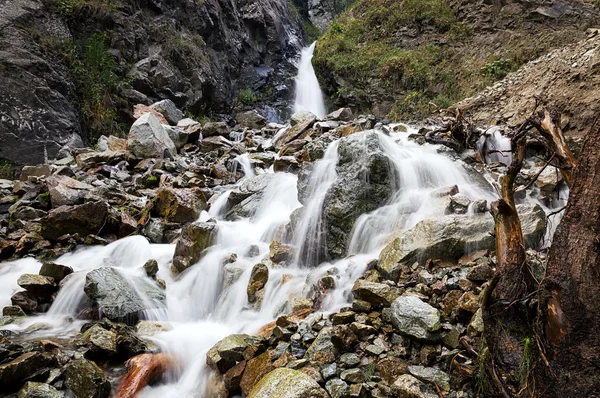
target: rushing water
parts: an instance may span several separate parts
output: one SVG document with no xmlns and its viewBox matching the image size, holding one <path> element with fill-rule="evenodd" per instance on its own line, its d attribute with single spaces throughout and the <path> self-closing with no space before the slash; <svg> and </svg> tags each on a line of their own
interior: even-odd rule
<svg viewBox="0 0 600 398">
<path fill-rule="evenodd" d="M 296 90 L 294 110 L 295 112 L 304 110 L 312 113 L 319 118 L 324 118 L 327 112 L 323 97 L 312 63 L 313 53 L 316 45 L 316 41 L 313 44 L 302 51 L 299 65 L 298 74 L 296 78 L 295 87 Z"/>
<path fill-rule="evenodd" d="M 445 208 L 435 193 L 437 189 L 457 185 L 461 193 L 473 200 L 481 199 L 492 200 L 497 197 L 495 191 L 463 163 L 439 152 L 436 146 L 416 144 L 408 139 L 409 133 L 386 134 L 380 131 L 356 133 L 359 140 L 374 134 L 381 149 L 391 164 L 393 196 L 386 204 L 358 219 L 354 226 L 349 244 L 350 257 L 329 263 L 316 264 L 322 239 L 322 210 L 327 191 L 338 177 L 337 173 L 339 140 L 329 144 L 322 159 L 316 162 L 309 181 L 306 200 L 298 201 L 297 176 L 289 173 L 274 173 L 263 194 L 254 216 L 231 221 L 225 219 L 229 195 L 235 188 L 256 175 L 246 154 L 235 158 L 235 171 L 241 171 L 246 175 L 234 186 L 222 189 L 208 211 L 201 214 L 200 221 L 216 220 L 218 230 L 215 244 L 199 262 L 174 279 L 169 270 L 175 246 L 151 244 L 142 236 L 127 237 L 104 247 L 87 248 L 60 257 L 55 262 L 73 267 L 76 272 L 64 284 L 47 314 L 28 318 L 23 324 L 6 326 L 11 330 L 22 331 L 35 324 L 44 325 L 37 335 L 66 335 L 76 333 L 81 323 L 72 319 L 86 303 L 83 286 L 86 273 L 93 269 L 106 266 L 116 267 L 123 275 L 145 277 L 141 266 L 151 257 L 159 262 L 158 277 L 166 281 L 167 310 L 144 313 L 146 318 L 169 322 L 171 329 L 150 337 L 160 348 L 180 361 L 178 369 L 165 377 L 160 385 L 146 388 L 142 393 L 142 397 L 162 397 L 174 394 L 187 397 L 210 397 L 208 378 L 210 372 L 205 363 L 207 350 L 226 335 L 233 333 L 254 333 L 281 314 L 289 313 L 292 299 L 307 297 L 312 285 L 325 274 L 334 275 L 336 288 L 326 296 L 322 306 L 323 311 L 334 311 L 349 304 L 353 282 L 363 274 L 369 261 L 378 257 L 380 251 L 389 240 L 422 220 L 443 215 Z M 292 212 L 304 206 L 290 243 L 298 249 L 294 263 L 283 267 L 269 267 L 269 276 L 262 305 L 257 310 L 247 299 L 247 286 L 253 266 L 269 256 L 269 244 L 274 240 L 285 240 L 282 232 L 291 221 Z M 297 103 L 318 107 L 309 110 L 321 117 L 325 113 L 321 94 L 310 62 L 314 44 L 303 53 L 298 79 Z M 0 264 L 0 306 L 9 305 L 11 295 L 19 289 L 15 281 L 22 273 L 37 273 L 41 265 L 39 261 L 30 258 Z M 491 144 L 504 150 L 502 137 L 491 133 Z"/>
</svg>

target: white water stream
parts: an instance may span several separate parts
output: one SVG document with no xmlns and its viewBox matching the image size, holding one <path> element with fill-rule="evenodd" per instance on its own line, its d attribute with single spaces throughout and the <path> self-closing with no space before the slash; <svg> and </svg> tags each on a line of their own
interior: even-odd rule
<svg viewBox="0 0 600 398">
<path fill-rule="evenodd" d="M 275 173 L 262 196 L 256 212 L 252 217 L 231 221 L 225 220 L 228 196 L 235 187 L 221 193 L 208 212 L 203 212 L 199 220 L 215 219 L 218 227 L 216 243 L 199 262 L 187 270 L 177 279 L 173 279 L 169 270 L 175 246 L 151 244 L 141 236 L 124 238 L 105 247 L 86 248 L 60 257 L 55 262 L 73 267 L 77 273 L 65 284 L 47 314 L 28 318 L 24 323 L 5 327 L 20 332 L 34 324 L 46 325 L 40 333 L 52 336 L 74 334 L 82 323 L 72 320 L 86 299 L 82 288 L 86 272 L 96 268 L 110 265 L 129 275 L 143 276 L 142 266 L 149 258 L 157 259 L 159 266 L 158 277 L 167 281 L 167 311 L 144 314 L 149 318 L 168 322 L 173 328 L 151 337 L 162 349 L 180 361 L 179 371 L 169 374 L 159 385 L 145 388 L 141 397 L 163 397 L 173 395 L 184 397 L 212 397 L 207 391 L 209 370 L 205 364 L 206 351 L 226 335 L 234 333 L 254 333 L 278 316 L 289 312 L 291 299 L 306 297 L 313 283 L 328 272 L 336 278 L 335 290 L 327 295 L 323 311 L 334 311 L 350 303 L 352 285 L 389 240 L 422 220 L 443 215 L 445 207 L 433 193 L 437 189 L 458 184 L 460 192 L 472 200 L 482 199 L 493 200 L 497 195 L 468 172 L 464 164 L 438 152 L 436 146 L 416 144 L 408 139 L 408 133 L 394 133 L 387 135 L 380 131 L 357 133 L 359 137 L 375 134 L 381 148 L 390 161 L 394 178 L 392 198 L 382 207 L 360 217 L 355 224 L 349 246 L 350 257 L 330 263 L 323 263 L 311 268 L 303 265 L 315 263 L 315 253 L 321 239 L 321 213 L 327 189 L 337 180 L 338 140 L 329 145 L 323 158 L 316 162 L 309 184 L 303 215 L 298 224 L 292 242 L 299 250 L 294 264 L 286 267 L 270 267 L 262 306 L 257 311 L 247 300 L 247 287 L 252 267 L 269 256 L 269 245 L 274 239 L 281 240 L 283 228 L 289 223 L 292 212 L 302 206 L 298 199 L 297 176 L 289 173 Z M 0 264 L 0 306 L 10 305 L 10 296 L 20 290 L 15 281 L 22 273 L 37 273 L 42 265 L 39 261 L 30 258 Z M 254 175 L 248 157 L 241 154 L 235 164 L 247 175 L 238 184 Z M 300 96 L 322 99 L 316 77 L 309 90 Z M 224 266 L 224 259 L 236 253 L 237 259 Z M 303 54 L 303 60 L 312 56 L 314 44 Z M 322 116 L 325 106 L 312 112 Z M 298 81 L 303 81 L 303 69 L 301 65 Z"/>
<path fill-rule="evenodd" d="M 313 53 L 317 42 L 312 43 L 314 44 L 302 50 L 298 73 L 295 83 L 295 91 L 296 89 L 295 99 L 294 112 L 303 111 L 309 111 L 321 119 L 324 118 L 327 112 L 323 97 L 323 95 L 312 64 Z"/>
</svg>

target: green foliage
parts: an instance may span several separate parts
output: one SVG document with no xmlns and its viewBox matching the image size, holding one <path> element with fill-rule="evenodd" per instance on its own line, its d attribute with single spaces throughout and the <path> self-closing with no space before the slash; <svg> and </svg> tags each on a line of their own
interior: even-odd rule
<svg viewBox="0 0 600 398">
<path fill-rule="evenodd" d="M 238 97 L 238 103 L 240 103 L 246 105 L 251 105 L 260 100 L 261 99 L 260 95 L 256 95 L 251 88 L 245 88 L 241 90 L 240 91 Z"/>
<path fill-rule="evenodd" d="M 14 176 L 14 163 L 9 160 L 4 159 L 0 159 L 0 178 L 7 179 L 12 179 Z"/>
<path fill-rule="evenodd" d="M 366 366 L 364 372 L 364 381 L 368 383 L 368 381 L 369 383 L 374 375 L 375 375 L 377 362 L 373 361 Z"/>
<path fill-rule="evenodd" d="M 87 8 L 94 14 L 100 16 L 104 16 L 112 14 L 116 11 L 119 4 L 116 0 L 50 0 L 51 5 L 56 12 L 66 18 L 71 18 L 77 15 L 82 9 Z"/>
<path fill-rule="evenodd" d="M 154 187 L 158 186 L 159 181 L 156 175 L 148 175 L 143 181 L 144 186 L 149 187 Z"/>
<path fill-rule="evenodd" d="M 303 20 L 302 22 L 305 33 L 306 32 L 309 42 L 313 42 L 317 40 L 322 34 L 321 30 L 311 22 Z"/>
<path fill-rule="evenodd" d="M 89 38 L 84 46 L 79 46 L 70 41 L 66 42 L 64 54 L 70 66 L 72 76 L 75 82 L 80 99 L 80 109 L 83 125 L 87 132 L 90 139 L 95 140 L 101 135 L 118 135 L 124 131 L 123 126 L 119 124 L 118 109 L 125 102 L 120 96 L 121 91 L 129 85 L 129 81 L 119 75 L 119 68 L 113 55 L 108 52 L 106 44 L 109 38 L 105 35 L 95 34 Z"/>
<path fill-rule="evenodd" d="M 471 37 L 473 33 L 472 27 L 468 23 L 462 22 L 454 22 L 450 27 L 449 33 L 451 37 L 455 40 L 459 41 L 463 41 Z"/>
<path fill-rule="evenodd" d="M 523 341 L 523 357 L 520 370 L 522 382 L 525 384 L 526 381 L 529 376 L 533 363 L 534 345 L 533 347 L 534 341 L 534 337 L 525 337 Z"/>
<path fill-rule="evenodd" d="M 509 60 L 505 58 L 500 59 L 496 60 L 485 65 L 481 70 L 482 75 L 494 79 L 499 79 L 503 78 L 510 72 L 511 68 L 511 64 Z"/>
</svg>

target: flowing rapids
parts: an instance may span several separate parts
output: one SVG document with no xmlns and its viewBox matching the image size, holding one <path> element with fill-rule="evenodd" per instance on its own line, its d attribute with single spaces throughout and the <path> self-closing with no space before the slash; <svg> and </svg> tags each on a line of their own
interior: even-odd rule
<svg viewBox="0 0 600 398">
<path fill-rule="evenodd" d="M 294 112 L 303 111 L 309 111 L 321 119 L 325 117 L 326 113 L 326 108 L 320 86 L 313 68 L 312 63 L 313 53 L 316 45 L 316 42 L 302 51 L 301 56 L 298 73 L 296 80 L 296 90 Z"/>
</svg>

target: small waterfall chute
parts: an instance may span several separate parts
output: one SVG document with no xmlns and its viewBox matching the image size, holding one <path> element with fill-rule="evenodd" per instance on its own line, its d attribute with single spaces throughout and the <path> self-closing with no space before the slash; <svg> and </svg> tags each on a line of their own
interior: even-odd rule
<svg viewBox="0 0 600 398">
<path fill-rule="evenodd" d="M 295 83 L 296 92 L 295 97 L 294 112 L 303 111 L 307 111 L 312 113 L 320 119 L 322 119 L 327 115 L 327 110 L 324 101 L 322 92 L 312 64 L 312 60 L 316 42 L 314 42 L 308 47 L 303 49 L 301 55 L 298 72 Z"/>
</svg>

